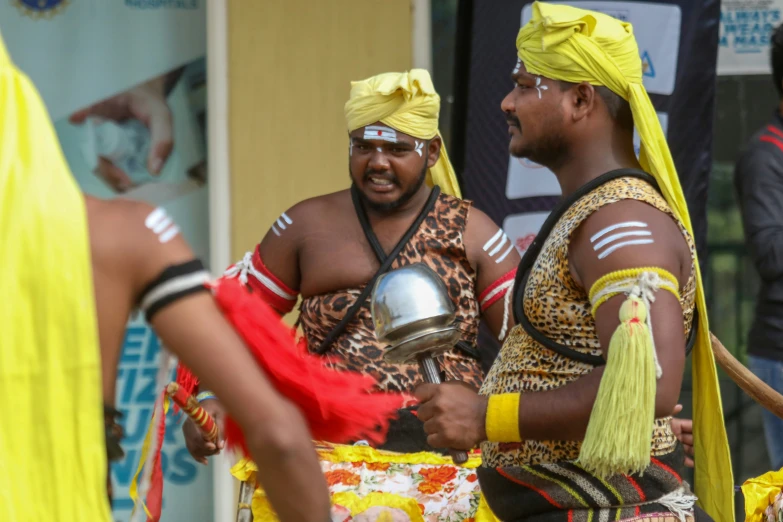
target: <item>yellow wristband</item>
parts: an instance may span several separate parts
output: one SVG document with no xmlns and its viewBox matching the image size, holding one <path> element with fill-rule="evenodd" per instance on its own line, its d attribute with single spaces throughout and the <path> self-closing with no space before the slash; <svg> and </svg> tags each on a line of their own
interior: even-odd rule
<svg viewBox="0 0 783 522">
<path fill-rule="evenodd" d="M 492 442 L 521 442 L 521 437 L 519 429 L 519 406 L 521 395 L 518 393 L 506 393 L 508 394 L 491 395 L 489 398 L 486 417 L 486 429 L 487 439 Z"/>
</svg>

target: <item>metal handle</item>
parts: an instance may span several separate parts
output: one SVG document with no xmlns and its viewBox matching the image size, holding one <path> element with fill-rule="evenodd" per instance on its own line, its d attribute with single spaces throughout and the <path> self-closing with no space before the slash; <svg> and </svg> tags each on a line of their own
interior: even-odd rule
<svg viewBox="0 0 783 522">
<path fill-rule="evenodd" d="M 426 382 L 434 384 L 440 384 L 441 382 L 440 376 L 436 362 L 430 355 L 425 353 L 417 357 L 420 368 Z M 463 464 L 468 461 L 468 456 L 467 452 L 460 450 L 449 450 L 449 454 L 456 465 L 457 464 Z"/>
</svg>

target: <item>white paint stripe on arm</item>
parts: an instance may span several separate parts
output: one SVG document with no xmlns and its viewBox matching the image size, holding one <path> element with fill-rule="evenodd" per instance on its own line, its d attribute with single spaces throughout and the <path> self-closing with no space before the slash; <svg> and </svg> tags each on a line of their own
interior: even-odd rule
<svg viewBox="0 0 783 522">
<path fill-rule="evenodd" d="M 611 225 L 601 230 L 595 234 L 590 238 L 591 244 L 601 237 L 610 232 L 619 228 L 626 228 L 630 227 L 647 228 L 648 225 L 646 223 L 637 221 L 631 221 L 627 222 L 624 222 Z"/>
<path fill-rule="evenodd" d="M 159 235 L 159 239 L 161 243 L 166 243 L 172 239 L 178 234 L 180 230 L 177 225 L 173 225 L 161 234 Z"/>
<path fill-rule="evenodd" d="M 154 227 L 163 219 L 167 216 L 165 211 L 162 207 L 157 207 L 146 217 L 145 222 L 145 226 L 150 229 Z"/>
<path fill-rule="evenodd" d="M 623 232 L 611 235 L 601 240 L 601 241 L 594 245 L 594 250 L 596 251 L 600 249 L 606 245 L 616 240 L 624 237 L 643 236 L 650 236 L 653 234 L 649 231 L 631 231 L 627 232 Z"/>
<path fill-rule="evenodd" d="M 617 243 L 611 246 L 598 255 L 598 259 L 604 259 L 612 253 L 619 249 L 627 246 L 638 245 L 651 244 L 655 242 L 651 239 L 641 239 L 637 240 L 630 240 Z"/>
<path fill-rule="evenodd" d="M 513 242 L 508 248 L 496 261 L 497 264 L 501 263 L 509 254 L 514 248 L 515 248 Z"/>
<path fill-rule="evenodd" d="M 156 234 L 160 234 L 172 224 L 172 220 L 170 217 L 166 216 L 163 220 L 158 222 L 156 225 L 152 227 L 152 231 Z"/>
<path fill-rule="evenodd" d="M 489 252 L 489 256 L 492 257 L 496 255 L 498 253 L 508 240 L 508 236 L 504 233 L 502 236 L 501 241 Z"/>
<path fill-rule="evenodd" d="M 494 236 L 488 241 L 487 241 L 483 247 L 483 251 L 487 251 L 504 233 L 502 229 L 498 229 L 498 230 Z"/>
</svg>

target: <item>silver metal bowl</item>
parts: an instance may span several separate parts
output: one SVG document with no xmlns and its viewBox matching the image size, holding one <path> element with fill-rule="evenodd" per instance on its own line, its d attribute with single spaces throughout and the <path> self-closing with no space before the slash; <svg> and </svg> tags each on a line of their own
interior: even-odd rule
<svg viewBox="0 0 783 522">
<path fill-rule="evenodd" d="M 449 296 L 445 284 L 435 272 L 423 263 L 418 263 L 390 271 L 378 278 L 371 297 L 371 309 L 376 335 L 379 340 L 394 346 L 404 342 L 419 338 L 428 333 L 434 333 L 450 328 L 455 319 L 456 313 L 455 307 Z"/>
</svg>

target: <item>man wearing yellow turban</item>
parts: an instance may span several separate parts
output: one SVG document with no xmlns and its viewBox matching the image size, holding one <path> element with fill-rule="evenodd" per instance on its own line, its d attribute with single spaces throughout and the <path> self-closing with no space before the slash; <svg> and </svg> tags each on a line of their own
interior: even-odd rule
<svg viewBox="0 0 783 522">
<path fill-rule="evenodd" d="M 383 74 L 352 83 L 345 111 L 349 142 L 347 149 L 352 188 L 301 202 L 281 214 L 258 246 L 228 270 L 227 277 L 238 277 L 283 314 L 290 312 L 302 294 L 299 323 L 309 350 L 326 356 L 334 368 L 374 376 L 380 390 L 410 392 L 423 380 L 416 364 L 394 364 L 383 359 L 385 347 L 375 336 L 368 297 L 377 273 L 419 262 L 427 264 L 443 279 L 456 306 L 461 339 L 457 347 L 437 358 L 444 375 L 477 390 L 484 378 L 477 343 L 479 320 L 483 319 L 496 336 L 504 335 L 511 323 L 509 293 L 519 258 L 514 245 L 496 224 L 460 196 L 459 187 L 438 131 L 440 100 L 426 71 L 415 70 Z M 414 409 L 401 409 L 398 420 L 393 422 L 385 444 L 346 446 L 325 445 L 318 450 L 336 502 L 353 515 L 379 505 L 402 509 L 413 521 L 462 514 L 469 518 L 477 515 L 479 492 L 475 469 L 481 459 L 474 455 L 463 466 L 454 466 L 449 456 L 429 444 Z M 200 460 L 215 452 L 190 422 L 183 427 L 190 452 Z M 245 461 L 234 471 L 243 481 L 253 476 L 253 464 Z M 261 492 L 255 495 L 256 518 L 266 520 L 267 513 Z M 212 399 L 203 401 L 207 410 L 220 416 L 220 405 Z"/>
<path fill-rule="evenodd" d="M 43 103 L 31 81 L 11 62 L 0 37 L 0 248 L 3 266 L 0 274 L 0 386 L 5 408 L 0 427 L 0 520 L 18 522 L 108 522 L 112 519 L 107 494 L 107 456 L 122 458 L 113 408 L 117 369 L 127 317 L 133 308 L 140 308 L 167 346 L 186 361 L 219 391 L 244 431 L 251 453 L 264 464 L 263 483 L 269 485 L 270 497 L 284 520 L 322 522 L 329 519 L 329 501 L 307 426 L 296 408 L 273 388 L 204 285 L 209 276 L 162 209 L 131 201 L 102 201 L 82 196 L 69 170 Z M 164 351 L 162 368 L 171 357 Z M 165 383 L 170 372 L 160 372 Z M 246 294 L 236 283 L 236 292 Z"/>
<path fill-rule="evenodd" d="M 520 30 L 517 40 L 518 61 L 513 73 L 514 87 L 501 104 L 509 125 L 511 154 L 548 166 L 557 176 L 565 199 L 551 215 L 522 260 L 514 290 L 514 310 L 518 325 L 511 331 L 479 394 L 451 385 L 426 385 L 416 390 L 430 443 L 464 450 L 480 443 L 484 462 L 478 474 L 489 505 L 500 519 L 537 522 L 591 520 L 694 520 L 696 502 L 717 521 L 733 520 L 733 479 L 701 280 L 688 212 L 667 143 L 642 82 L 642 65 L 631 25 L 602 14 L 568 6 L 534 2 L 531 20 Z M 672 432 L 670 416 L 679 395 L 687 348 L 692 346 L 696 456 L 696 497 L 681 479 L 685 453 Z M 641 137 L 641 154 L 637 160 L 633 144 L 634 126 Z"/>
</svg>

